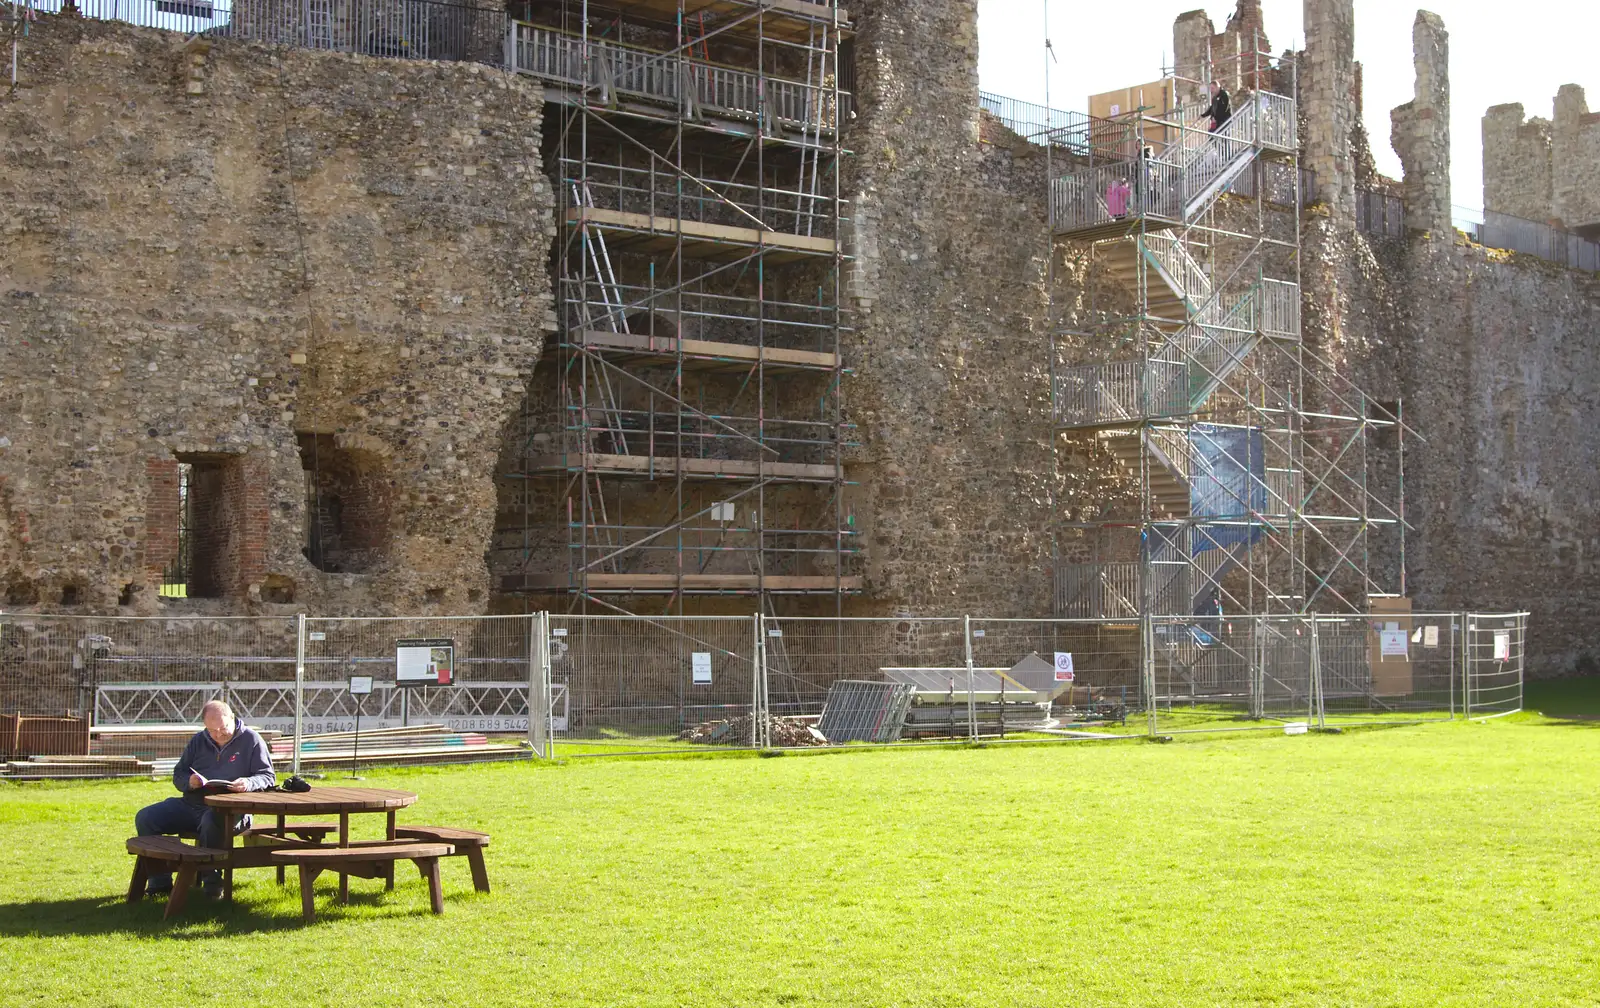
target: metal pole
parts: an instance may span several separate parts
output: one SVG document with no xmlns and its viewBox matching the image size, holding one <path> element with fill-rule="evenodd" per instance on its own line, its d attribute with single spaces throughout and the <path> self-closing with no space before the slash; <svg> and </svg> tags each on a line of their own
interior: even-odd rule
<svg viewBox="0 0 1600 1008">
<path fill-rule="evenodd" d="M 1462 653 L 1463 713 L 1466 718 L 1470 719 L 1471 715 L 1471 634 L 1475 628 L 1472 613 L 1462 613 L 1462 638 L 1463 642 Z"/>
<path fill-rule="evenodd" d="M 551 684 L 551 669 L 549 615 L 546 610 L 534 614 L 530 624 L 530 692 L 529 715 L 530 736 L 535 753 L 542 758 L 552 759 L 554 755 L 554 743 L 551 720 L 553 706 Z"/>
<path fill-rule="evenodd" d="M 301 769 L 301 749 L 303 710 L 303 695 L 306 653 L 306 617 L 303 612 L 296 616 L 296 638 L 295 694 L 294 717 L 294 738 L 291 773 L 298 775 Z"/>
<path fill-rule="evenodd" d="M 764 630 L 764 615 L 758 612 L 752 615 L 753 634 L 752 663 L 752 710 L 751 745 L 755 748 L 762 748 L 762 735 L 761 726 L 763 718 L 761 687 L 765 667 L 763 634 Z"/>
<path fill-rule="evenodd" d="M 1153 617 L 1147 608 L 1141 618 L 1141 655 L 1142 677 L 1145 689 L 1149 737 L 1154 737 L 1157 733 L 1157 720 L 1155 678 Z"/>
<path fill-rule="evenodd" d="M 975 743 L 978 739 L 974 690 L 974 672 L 971 621 L 970 615 L 964 615 L 964 641 L 969 731 L 969 739 Z"/>
<path fill-rule="evenodd" d="M 541 706 L 542 686 L 544 681 L 542 652 L 547 645 L 547 639 L 542 634 L 542 612 L 529 613 L 528 635 L 527 700 L 528 722 L 528 741 L 534 753 L 541 758 L 546 757 L 547 725 L 541 713 L 548 710 L 548 705 Z"/>
<path fill-rule="evenodd" d="M 1320 636 L 1316 618 L 1313 614 L 1309 619 L 1310 625 L 1311 662 L 1310 666 L 1314 693 L 1315 713 L 1318 730 L 1325 729 L 1325 706 L 1323 688 L 1322 667 L 1320 653 Z"/>
</svg>

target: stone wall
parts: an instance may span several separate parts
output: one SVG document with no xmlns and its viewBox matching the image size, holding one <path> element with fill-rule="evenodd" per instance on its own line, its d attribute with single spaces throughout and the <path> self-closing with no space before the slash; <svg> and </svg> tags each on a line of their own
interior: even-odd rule
<svg viewBox="0 0 1600 1008">
<path fill-rule="evenodd" d="M 1536 117 L 1525 119 L 1522 104 L 1497 105 L 1488 109 L 1482 120 L 1484 197 L 1485 210 L 1551 223 L 1600 241 L 1600 112 L 1589 112 L 1583 87 L 1563 84 L 1554 100 L 1552 121 Z"/>
<path fill-rule="evenodd" d="M 96 611 L 267 611 L 290 603 L 328 613 L 473 612 L 487 604 L 486 550 L 494 517 L 493 473 L 500 432 L 540 351 L 549 316 L 550 190 L 540 167 L 541 89 L 477 64 L 384 60 L 198 39 L 120 24 L 44 16 L 21 48 L 22 99 L 0 104 L 0 333 L 10 351 L 0 381 L 0 576 L 11 604 Z M 308 557 L 307 468 L 348 475 L 351 519 L 367 560 L 357 571 Z M 156 603 L 156 583 L 175 550 L 177 464 L 191 465 L 191 518 L 202 550 L 193 599 Z M 307 437 L 323 457 L 318 464 L 302 452 Z"/>
<path fill-rule="evenodd" d="M 1600 279 L 1528 256 L 1499 252 L 1450 236 L 1408 242 L 1399 270 L 1403 343 L 1401 388 L 1407 415 L 1426 441 L 1408 447 L 1406 466 L 1409 590 L 1417 607 L 1430 609 L 1531 610 L 1529 661 L 1533 675 L 1600 670 L 1600 647 L 1594 634 L 1600 620 L 1600 446 L 1592 433 L 1600 429 Z"/>
<path fill-rule="evenodd" d="M 1356 108 L 1351 98 L 1356 82 L 1353 0 L 1304 0 L 1305 48 L 1298 75 L 1300 111 L 1303 118 L 1303 165 L 1315 175 L 1315 198 L 1328 207 L 1332 216 L 1341 220 L 1354 218 L 1356 166 L 1353 137 L 1359 125 Z"/>
<path fill-rule="evenodd" d="M 1554 102 L 1551 151 L 1554 215 L 1568 228 L 1600 241 L 1600 112 L 1589 112 L 1583 88 L 1568 83 L 1560 88 Z"/>
<path fill-rule="evenodd" d="M 1042 166 L 1031 151 L 978 144 L 976 0 L 868 0 L 853 8 L 859 114 L 848 135 L 851 230 L 846 248 L 856 257 L 848 282 L 857 328 L 844 350 L 856 371 L 844 397 L 865 445 L 848 467 L 867 540 L 865 610 L 1034 615 L 1050 612 L 1050 499 L 1052 468 L 1044 282 L 1049 242 L 1044 215 Z"/>
<path fill-rule="evenodd" d="M 1408 226 L 1416 230 L 1448 232 L 1452 225 L 1450 165 L 1448 34 L 1441 18 L 1429 12 L 1418 10 L 1413 29 L 1415 80 L 1414 100 L 1391 110 L 1392 143 L 1402 163 L 1405 206 Z"/>
<path fill-rule="evenodd" d="M 1549 120 L 1536 117 L 1524 120 L 1524 107 L 1519 103 L 1492 106 L 1482 120 L 1483 197 L 1485 210 L 1540 221 L 1546 221 L 1554 210 L 1551 183 L 1551 133 Z"/>
</svg>

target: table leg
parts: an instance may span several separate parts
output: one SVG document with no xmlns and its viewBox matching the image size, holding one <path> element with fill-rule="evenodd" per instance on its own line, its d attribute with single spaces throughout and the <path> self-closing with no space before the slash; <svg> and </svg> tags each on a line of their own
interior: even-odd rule
<svg viewBox="0 0 1600 1008">
<path fill-rule="evenodd" d="M 339 818 L 339 846 L 345 848 L 349 846 L 348 828 L 349 824 L 349 813 L 341 812 Z M 348 904 L 348 874 L 342 871 L 339 874 L 339 900 L 341 904 Z"/>
<path fill-rule="evenodd" d="M 224 838 L 223 849 L 230 851 L 229 860 L 222 869 L 223 883 L 223 895 L 224 901 L 231 904 L 232 900 L 233 874 L 231 863 L 231 851 L 233 847 L 235 824 L 234 814 L 225 810 L 222 815 L 224 830 Z"/>
<path fill-rule="evenodd" d="M 169 896 L 167 905 L 163 915 L 164 919 L 169 919 L 181 912 L 186 902 L 188 892 L 195 878 L 196 870 L 191 863 L 185 862 L 179 864 L 175 875 L 173 888 Z"/>
<path fill-rule="evenodd" d="M 387 812 L 386 839 L 391 842 L 396 840 L 396 810 L 391 809 Z M 387 861 L 387 870 L 385 874 L 385 891 L 392 891 L 394 887 L 394 861 Z"/>
<path fill-rule="evenodd" d="M 151 860 L 140 854 L 135 860 L 135 865 L 127 896 L 127 901 L 133 903 L 142 900 L 150 869 Z"/>
<path fill-rule="evenodd" d="M 277 827 L 280 838 L 285 836 L 286 822 L 286 815 L 281 813 L 277 817 Z M 285 884 L 285 866 L 279 865 L 276 870 L 276 881 L 281 886 Z"/>
<path fill-rule="evenodd" d="M 439 858 L 429 858 L 417 859 L 416 862 L 421 872 L 426 879 L 428 884 L 431 908 L 433 913 L 441 915 L 444 911 L 439 865 Z"/>
</svg>

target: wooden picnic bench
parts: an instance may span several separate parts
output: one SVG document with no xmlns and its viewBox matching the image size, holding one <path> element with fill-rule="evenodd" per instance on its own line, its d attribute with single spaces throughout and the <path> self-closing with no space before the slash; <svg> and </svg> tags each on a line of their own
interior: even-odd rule
<svg viewBox="0 0 1600 1008">
<path fill-rule="evenodd" d="M 307 923 L 315 918 L 313 883 L 323 870 L 335 870 L 341 874 L 339 903 L 348 903 L 348 889 L 342 882 L 345 875 L 392 880 L 394 861 L 413 860 L 428 885 L 432 912 L 444 913 L 438 858 L 455 854 L 453 845 L 440 843 L 402 843 L 382 841 L 340 847 L 330 846 L 273 848 L 269 856 L 275 864 L 298 866 L 303 918 Z"/>
<path fill-rule="evenodd" d="M 126 843 L 127 851 L 137 857 L 127 896 L 128 903 L 138 902 L 143 898 L 148 876 L 159 871 L 174 872 L 173 886 L 163 916 L 165 920 L 182 911 L 198 869 L 208 866 L 223 867 L 228 864 L 231 852 L 227 850 L 192 846 L 173 836 L 129 837 Z"/>
<path fill-rule="evenodd" d="M 455 855 L 467 857 L 476 891 L 487 893 L 490 889 L 485 866 L 484 851 L 490 841 L 489 834 L 463 829 L 438 826 L 405 825 L 396 827 L 395 837 L 420 841 L 451 844 L 455 849 Z"/>
</svg>

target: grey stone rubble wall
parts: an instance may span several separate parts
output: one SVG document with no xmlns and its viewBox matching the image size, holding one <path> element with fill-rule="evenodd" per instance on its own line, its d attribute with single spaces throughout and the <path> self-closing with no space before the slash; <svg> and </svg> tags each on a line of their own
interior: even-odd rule
<svg viewBox="0 0 1600 1008">
<path fill-rule="evenodd" d="M 83 610 L 111 612 L 128 584 L 134 611 L 156 610 L 148 547 L 149 466 L 183 452 L 244 461 L 254 561 L 240 568 L 233 597 L 189 605 L 211 611 L 276 611 L 260 594 L 331 612 L 478 611 L 488 602 L 484 551 L 491 535 L 497 441 L 552 324 L 547 270 L 552 204 L 539 159 L 541 89 L 481 65 L 381 60 L 222 41 L 210 45 L 153 29 L 45 16 L 22 46 L 23 98 L 0 105 L 0 336 L 11 349 L 0 383 L 0 504 L 7 520 L 0 541 L 0 579 L 54 608 L 63 584 L 80 584 Z M 305 488 L 297 432 L 318 431 L 380 463 L 393 500 L 380 563 L 361 575 L 321 573 L 302 556 Z"/>
<path fill-rule="evenodd" d="M 1492 106 L 1482 118 L 1484 209 L 1546 223 L 1555 222 L 1569 230 L 1581 230 L 1591 238 L 1600 238 L 1600 112 L 1590 112 L 1583 88 L 1572 83 L 1560 87 L 1553 104 L 1553 119 L 1525 118 L 1521 103 Z"/>
<path fill-rule="evenodd" d="M 1050 486 L 1052 478 L 1044 275 L 1049 244 L 1041 200 L 1042 174 L 1019 181 L 1016 173 L 1038 172 L 1025 156 L 978 145 L 976 0 L 868 0 L 855 8 L 859 116 L 847 136 L 852 224 L 846 247 L 855 258 L 847 289 L 858 315 L 845 360 L 858 370 L 844 396 L 866 444 L 849 469 L 867 536 L 867 609 L 952 614 L 972 606 L 993 614 L 1036 615 L 1050 612 Z"/>
<path fill-rule="evenodd" d="M 1391 111 L 1392 142 L 1404 168 L 1404 197 L 1408 227 L 1420 230 L 1447 232 L 1451 227 L 1448 35 L 1442 20 L 1435 14 L 1419 10 L 1413 28 L 1415 79 L 1414 100 Z"/>
</svg>

